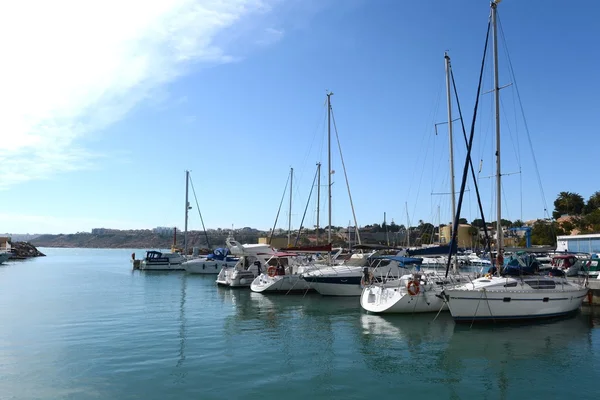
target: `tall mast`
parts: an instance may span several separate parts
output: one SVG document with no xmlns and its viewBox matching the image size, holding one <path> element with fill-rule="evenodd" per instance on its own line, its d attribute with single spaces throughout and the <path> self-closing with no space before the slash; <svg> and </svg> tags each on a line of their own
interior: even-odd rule
<svg viewBox="0 0 600 400">
<path fill-rule="evenodd" d="M 331 103 L 330 98 L 333 93 L 328 91 L 327 95 L 328 117 L 328 244 L 332 244 L 331 231 L 332 203 L 332 199 L 331 190 L 332 186 L 331 179 L 332 172 L 331 159 Z M 329 252 L 328 262 L 331 263 L 331 256 Z"/>
<path fill-rule="evenodd" d="M 184 237 L 184 255 L 188 255 L 188 217 L 189 203 L 188 199 L 189 191 L 189 170 L 186 170 L 186 179 L 185 200 L 185 216 Z"/>
<path fill-rule="evenodd" d="M 292 210 L 292 206 L 293 184 L 293 168 L 291 168 L 290 173 L 290 184 L 289 201 L 289 205 L 288 226 L 288 239 L 287 246 L 290 247 L 291 243 L 291 232 Z"/>
<path fill-rule="evenodd" d="M 500 0 L 493 0 L 491 3 L 491 18 L 493 30 L 494 85 L 495 120 L 496 144 L 496 189 L 497 221 L 496 225 L 497 239 L 497 256 L 502 249 L 503 245 L 503 236 L 501 222 L 501 154 L 500 131 L 500 113 L 499 90 L 498 63 L 498 50 L 497 27 L 497 6 Z"/>
<path fill-rule="evenodd" d="M 446 85 L 447 93 L 447 105 L 448 123 L 449 145 L 449 160 L 450 180 L 451 210 L 452 220 L 454 224 L 456 211 L 455 188 L 454 159 L 453 150 L 453 136 L 452 113 L 451 92 L 450 69 L 450 58 L 446 51 L 444 56 L 445 60 Z M 456 227 L 452 226 L 453 231 Z"/>
<path fill-rule="evenodd" d="M 317 163 L 317 172 L 318 176 L 317 187 L 317 207 L 316 226 L 317 230 L 316 231 L 316 243 L 318 246 L 319 242 L 319 232 L 320 226 L 319 228 L 320 216 L 320 185 L 321 163 Z"/>
<path fill-rule="evenodd" d="M 455 222 L 456 210 L 455 185 L 454 163 L 453 144 L 453 134 L 452 113 L 451 90 L 450 70 L 451 72 L 450 57 L 446 51 L 444 55 L 445 63 L 447 97 L 448 130 L 449 140 L 449 158 L 450 184 L 451 206 L 452 223 L 450 237 L 452 237 L 452 232 L 458 229 L 458 226 L 454 226 Z M 455 254 L 453 269 L 456 274 L 457 257 Z M 453 245 L 450 240 L 450 245 Z"/>
</svg>

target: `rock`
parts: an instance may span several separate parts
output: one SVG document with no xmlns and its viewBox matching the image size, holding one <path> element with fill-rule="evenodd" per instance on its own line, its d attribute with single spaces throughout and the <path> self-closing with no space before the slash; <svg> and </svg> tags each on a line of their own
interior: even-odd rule
<svg viewBox="0 0 600 400">
<path fill-rule="evenodd" d="M 45 256 L 45 254 L 41 253 L 36 247 L 28 242 L 12 242 L 11 245 L 11 259 L 23 259 L 33 257 Z"/>
</svg>

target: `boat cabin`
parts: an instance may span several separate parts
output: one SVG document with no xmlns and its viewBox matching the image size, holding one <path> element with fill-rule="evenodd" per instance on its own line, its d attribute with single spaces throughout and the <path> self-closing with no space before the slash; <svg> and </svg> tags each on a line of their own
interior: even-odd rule
<svg viewBox="0 0 600 400">
<path fill-rule="evenodd" d="M 574 266 L 578 259 L 575 255 L 571 254 L 568 254 L 564 255 L 556 255 L 552 257 L 552 261 L 551 263 L 552 267 L 567 270 L 572 267 Z"/>
<path fill-rule="evenodd" d="M 145 258 L 146 262 L 154 263 L 165 262 L 169 262 L 169 258 L 164 256 L 161 252 L 157 251 L 148 251 L 146 252 L 146 256 Z"/>
</svg>

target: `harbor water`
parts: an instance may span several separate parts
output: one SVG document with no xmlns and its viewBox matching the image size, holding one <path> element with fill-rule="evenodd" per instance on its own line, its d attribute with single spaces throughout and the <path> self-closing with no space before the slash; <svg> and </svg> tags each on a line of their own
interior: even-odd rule
<svg viewBox="0 0 600 400">
<path fill-rule="evenodd" d="M 448 313 L 418 315 L 390 316 L 370 315 L 361 310 L 358 298 L 328 298 L 317 294 L 273 296 L 253 293 L 248 289 L 216 288 L 214 276 L 189 275 L 184 272 L 169 273 L 132 271 L 130 261 L 132 250 L 76 249 L 41 249 L 48 256 L 0 265 L 0 399 L 368 399 L 420 398 L 425 399 L 514 399 L 553 398 L 597 399 L 600 394 L 597 378 L 600 371 L 600 313 L 586 307 L 575 317 L 550 323 L 489 327 L 455 325 Z"/>
</svg>

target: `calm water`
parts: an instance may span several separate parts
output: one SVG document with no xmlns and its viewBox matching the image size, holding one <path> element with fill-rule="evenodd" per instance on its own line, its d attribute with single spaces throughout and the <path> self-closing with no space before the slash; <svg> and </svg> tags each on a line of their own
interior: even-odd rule
<svg viewBox="0 0 600 400">
<path fill-rule="evenodd" d="M 585 310 L 575 318 L 548 324 L 498 328 L 472 328 L 455 325 L 447 313 L 433 322 L 434 315 L 380 317 L 363 313 L 356 298 L 323 298 L 318 295 L 266 296 L 243 289 L 231 290 L 214 287 L 215 276 L 195 276 L 182 273 L 155 273 L 131 272 L 130 250 L 44 249 L 48 257 L 0 266 L 0 399 L 315 399 L 328 398 L 363 399 L 372 396 L 377 399 L 416 397 L 420 399 L 509 399 L 560 398 L 599 399 L 600 387 L 597 379 L 600 368 L 600 314 Z"/>
</svg>

